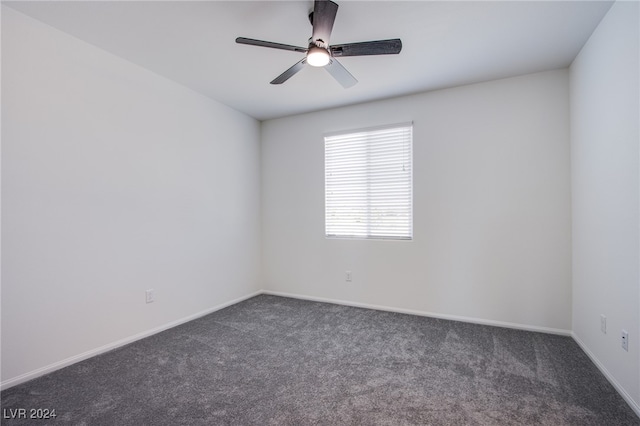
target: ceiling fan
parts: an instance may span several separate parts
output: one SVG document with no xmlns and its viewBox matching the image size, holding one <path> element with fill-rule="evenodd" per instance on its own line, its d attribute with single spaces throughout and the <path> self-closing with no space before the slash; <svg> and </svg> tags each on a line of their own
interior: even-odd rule
<svg viewBox="0 0 640 426">
<path fill-rule="evenodd" d="M 337 4 L 329 0 L 315 0 L 313 11 L 308 15 L 313 28 L 307 48 L 284 44 L 241 37 L 236 38 L 237 43 L 305 53 L 306 56 L 269 83 L 274 84 L 282 84 L 298 72 L 307 64 L 317 67 L 323 67 L 346 89 L 356 84 L 357 80 L 337 61 L 337 57 L 396 54 L 402 50 L 402 43 L 400 39 L 392 39 L 333 45 L 328 44 L 338 8 Z"/>
</svg>

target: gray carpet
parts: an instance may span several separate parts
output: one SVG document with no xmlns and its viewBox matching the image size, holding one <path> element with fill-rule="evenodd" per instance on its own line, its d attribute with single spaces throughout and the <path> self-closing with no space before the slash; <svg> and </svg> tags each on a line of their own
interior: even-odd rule
<svg viewBox="0 0 640 426">
<path fill-rule="evenodd" d="M 1 395 L 4 418 L 10 410 L 40 408 L 56 409 L 56 420 L 3 420 L 3 424 L 144 425 L 581 425 L 640 425 L 638 418 L 571 338 L 277 297 L 261 295 L 188 323 L 4 391 Z"/>
</svg>

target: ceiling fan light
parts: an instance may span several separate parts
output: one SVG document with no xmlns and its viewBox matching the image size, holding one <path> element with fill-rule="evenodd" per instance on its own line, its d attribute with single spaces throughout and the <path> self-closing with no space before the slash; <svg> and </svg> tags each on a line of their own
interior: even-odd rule
<svg viewBox="0 0 640 426">
<path fill-rule="evenodd" d="M 306 58 L 306 62 L 310 65 L 316 67 L 322 67 L 327 65 L 330 61 L 330 56 L 329 52 L 325 49 L 315 46 L 311 46 L 308 51 Z"/>
</svg>

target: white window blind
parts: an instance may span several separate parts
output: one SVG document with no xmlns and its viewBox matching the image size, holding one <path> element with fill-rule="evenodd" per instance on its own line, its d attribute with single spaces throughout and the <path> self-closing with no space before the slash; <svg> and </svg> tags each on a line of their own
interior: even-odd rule
<svg viewBox="0 0 640 426">
<path fill-rule="evenodd" d="M 412 239 L 412 124 L 408 123 L 381 128 L 369 129 L 325 136 L 325 220 L 327 237 L 388 239 L 397 239 L 408 240 Z"/>
</svg>

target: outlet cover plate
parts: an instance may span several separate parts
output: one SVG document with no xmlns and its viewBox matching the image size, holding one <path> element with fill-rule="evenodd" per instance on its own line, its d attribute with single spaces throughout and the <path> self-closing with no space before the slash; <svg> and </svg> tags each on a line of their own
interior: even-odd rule
<svg viewBox="0 0 640 426">
<path fill-rule="evenodd" d="M 622 348 L 626 351 L 628 351 L 628 340 L 629 338 L 628 333 L 626 330 L 622 330 L 621 337 L 621 344 Z"/>
</svg>

